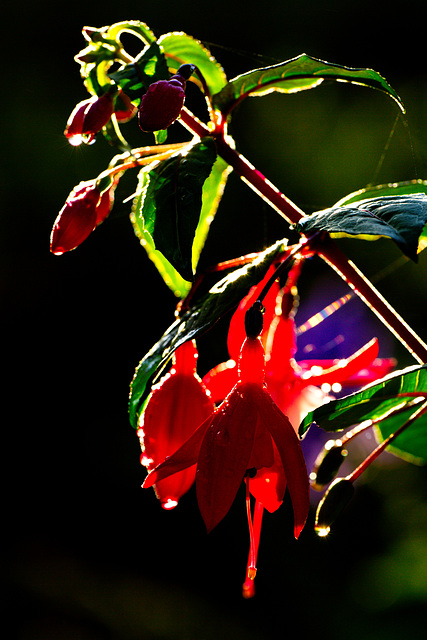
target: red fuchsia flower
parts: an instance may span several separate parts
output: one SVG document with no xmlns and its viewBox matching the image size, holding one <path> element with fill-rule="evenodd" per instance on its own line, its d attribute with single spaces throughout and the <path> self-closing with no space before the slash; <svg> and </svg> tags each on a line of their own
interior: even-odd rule
<svg viewBox="0 0 427 640">
<path fill-rule="evenodd" d="M 265 376 L 264 389 L 271 395 L 271 400 L 283 413 L 296 433 L 303 416 L 329 399 L 329 395 L 319 387 L 325 383 L 330 387 L 333 383 L 354 384 L 362 375 L 364 379 L 375 380 L 379 372 L 388 372 L 393 365 L 393 360 L 377 361 L 378 344 L 375 338 L 348 359 L 315 361 L 311 367 L 308 360 L 301 366 L 295 361 L 296 345 L 294 315 L 295 302 L 292 281 L 296 278 L 294 274 L 289 276 L 288 284 L 281 292 L 276 281 L 264 299 L 266 305 L 265 318 L 269 320 L 260 337 L 266 348 Z M 277 448 L 274 448 L 274 463 L 257 470 L 256 474 L 246 480 L 247 490 L 247 510 L 251 542 L 246 577 L 243 587 L 243 595 L 247 598 L 254 596 L 254 582 L 256 562 L 264 508 L 271 512 L 276 511 L 282 503 L 287 477 Z M 239 368 L 234 360 L 216 366 L 203 379 L 215 402 L 228 401 L 230 391 L 239 379 Z M 242 339 L 245 313 L 260 293 L 271 276 L 270 271 L 258 286 L 253 288 L 240 304 L 231 321 L 228 338 L 229 355 L 234 355 Z M 253 519 L 251 515 L 249 493 L 256 498 Z"/>
<path fill-rule="evenodd" d="M 196 372 L 197 350 L 194 342 L 188 341 L 178 348 L 173 355 L 173 366 L 169 373 L 153 388 L 140 422 L 140 426 L 137 432 L 142 447 L 141 463 L 150 471 L 172 454 L 192 435 L 199 425 L 212 415 L 214 407 L 207 391 Z M 157 481 L 154 488 L 163 508 L 168 509 L 174 508 L 182 495 L 188 491 L 195 479 L 196 467 L 193 465 L 167 478 Z"/>
<path fill-rule="evenodd" d="M 117 90 L 114 86 L 113 90 L 108 90 L 100 97 L 96 96 L 78 103 L 70 115 L 64 133 L 70 143 L 74 146 L 78 146 L 83 142 L 90 143 L 94 140 L 95 134 L 101 130 L 110 120 L 115 108 L 115 94 L 117 94 Z"/>
<path fill-rule="evenodd" d="M 63 207 L 56 218 L 51 234 L 50 247 L 52 253 L 59 255 L 74 249 L 81 244 L 100 223 L 104 221 L 111 211 L 114 201 L 114 191 L 117 185 L 117 181 L 113 180 L 112 185 L 101 193 L 95 180 L 79 183 L 69 195 Z"/>
<path fill-rule="evenodd" d="M 281 291 L 276 281 L 265 298 L 265 328 L 260 336 L 266 350 L 266 385 L 274 401 L 288 417 L 296 430 L 305 415 L 329 399 L 328 392 L 324 391 L 325 387 L 330 390 L 332 386 L 355 386 L 373 381 L 389 372 L 395 363 L 393 359 L 377 359 L 378 351 L 378 341 L 374 338 L 348 358 L 337 360 L 311 360 L 296 362 L 295 298 L 295 294 L 288 285 Z M 242 330 L 244 314 L 259 294 L 270 275 L 270 271 L 261 283 L 250 292 L 241 302 L 230 323 L 228 338 L 228 349 L 232 360 L 219 364 L 204 376 L 203 381 L 210 391 L 214 402 L 219 402 L 223 400 L 237 380 L 237 368 L 235 355 L 242 342 Z"/>
<path fill-rule="evenodd" d="M 146 478 L 143 487 L 149 487 L 197 464 L 196 493 L 201 514 L 209 532 L 221 521 L 230 509 L 242 481 L 246 482 L 248 519 L 251 543 L 246 579 L 243 592 L 246 598 L 254 594 L 254 582 L 262 512 L 261 503 L 270 506 L 272 510 L 280 506 L 287 485 L 291 497 L 294 514 L 294 534 L 297 539 L 304 526 L 309 510 L 309 491 L 308 476 L 303 455 L 298 437 L 288 419 L 279 409 L 264 386 L 265 362 L 261 340 L 249 331 L 242 348 L 239 360 L 238 381 L 225 399 L 178 450 L 156 467 Z M 249 492 L 257 498 L 254 523 L 251 518 Z"/>
<path fill-rule="evenodd" d="M 169 127 L 178 117 L 184 104 L 185 94 L 186 82 L 194 71 L 194 65 L 189 64 L 185 64 L 178 69 L 176 74 L 172 76 L 169 80 L 160 80 L 151 84 L 148 88 L 147 92 L 142 96 L 138 114 L 139 121 L 139 125 L 142 131 L 151 132 L 163 130 Z"/>
</svg>

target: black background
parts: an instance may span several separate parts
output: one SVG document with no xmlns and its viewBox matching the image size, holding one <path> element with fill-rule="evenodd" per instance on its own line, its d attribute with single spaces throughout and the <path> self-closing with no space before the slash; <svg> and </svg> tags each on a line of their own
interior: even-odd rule
<svg viewBox="0 0 427 640">
<path fill-rule="evenodd" d="M 399 110 L 385 95 L 349 85 L 330 86 L 291 96 L 273 96 L 246 101 L 235 117 L 232 131 L 242 152 L 307 213 L 325 207 L 366 184 L 426 177 L 426 80 L 423 50 L 425 2 L 408 1 L 404 6 L 367 2 L 193 2 L 90 2 L 85 6 L 47 2 L 9 5 L 3 26 L 0 276 L 2 329 L 3 479 L 3 618 L 8 637 L 22 640 L 175 639 L 184 640 L 285 638 L 296 632 L 303 637 L 400 639 L 410 630 L 412 639 L 424 638 L 427 595 L 426 472 L 421 468 L 390 462 L 375 466 L 359 484 L 356 496 L 326 541 L 315 538 L 312 516 L 298 543 L 293 540 L 290 504 L 265 520 L 256 599 L 246 602 L 240 596 L 248 545 L 242 495 L 226 519 L 207 537 L 191 491 L 174 512 L 162 512 L 152 492 L 139 489 L 145 474 L 139 463 L 139 445 L 127 417 L 128 387 L 136 364 L 172 321 L 175 302 L 136 240 L 128 219 L 130 203 L 121 203 L 132 191 L 132 181 L 119 186 L 114 214 L 76 251 L 58 258 L 49 254 L 49 230 L 72 186 L 101 172 L 112 155 L 104 140 L 84 149 L 69 147 L 61 133 L 74 104 L 86 97 L 73 56 L 85 45 L 80 30 L 85 25 L 100 26 L 126 19 L 143 19 L 157 35 L 179 29 L 205 42 L 231 76 L 305 53 L 339 64 L 374 68 L 386 77 L 408 108 L 386 147 Z M 287 233 L 286 224 L 232 175 L 212 232 L 221 242 L 209 241 L 202 259 L 207 263 L 260 249 Z M 363 306 L 354 303 L 323 327 L 324 336 L 347 335 L 340 356 L 379 333 L 382 355 L 394 355 L 404 367 L 414 361 Z M 425 261 L 422 254 L 418 266 L 407 263 L 380 281 L 381 290 L 425 340 Z M 338 297 L 346 289 L 317 262 L 308 267 L 301 298 L 301 319 Z M 400 255 L 390 243 L 342 242 L 342 247 L 373 277 Z M 201 374 L 225 355 L 220 328 L 201 342 Z"/>
</svg>

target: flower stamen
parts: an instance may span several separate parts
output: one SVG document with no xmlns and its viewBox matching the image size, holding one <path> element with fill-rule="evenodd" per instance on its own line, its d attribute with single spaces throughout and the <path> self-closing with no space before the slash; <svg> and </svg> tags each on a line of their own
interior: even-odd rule
<svg viewBox="0 0 427 640">
<path fill-rule="evenodd" d="M 242 594 L 245 599 L 252 598 L 255 594 L 255 587 L 254 582 L 257 571 L 257 560 L 260 538 L 263 513 L 264 509 L 263 505 L 257 500 L 255 501 L 254 515 L 252 519 L 249 486 L 249 476 L 245 477 L 246 493 L 246 507 L 250 540 L 250 545 L 246 573 L 246 578 L 242 588 Z"/>
</svg>

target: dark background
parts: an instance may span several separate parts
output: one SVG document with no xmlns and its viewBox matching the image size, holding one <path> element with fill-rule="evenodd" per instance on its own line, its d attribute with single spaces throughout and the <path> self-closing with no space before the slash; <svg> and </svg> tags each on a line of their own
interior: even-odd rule
<svg viewBox="0 0 427 640">
<path fill-rule="evenodd" d="M 207 43 L 229 76 L 306 53 L 342 65 L 373 68 L 383 74 L 406 103 L 407 115 L 398 119 L 398 107 L 383 94 L 347 85 L 335 85 L 293 95 L 247 100 L 236 115 L 232 131 L 242 152 L 307 213 L 329 206 L 345 195 L 368 184 L 427 177 L 426 84 L 424 47 L 425 2 L 409 1 L 400 6 L 369 2 L 180 2 L 141 3 L 125 1 L 69 5 L 47 2 L 9 5 L 2 30 L 3 60 L 0 242 L 3 393 L 3 572 L 2 615 L 7 638 L 23 640 L 143 640 L 277 639 L 297 632 L 300 637 L 400 639 L 409 632 L 413 640 L 425 638 L 427 593 L 427 510 L 425 469 L 391 462 L 375 465 L 357 486 L 357 494 L 326 540 L 318 540 L 313 532 L 313 514 L 298 543 L 293 540 L 290 504 L 265 519 L 256 599 L 246 602 L 240 596 L 248 545 L 242 495 L 226 519 L 207 537 L 191 491 L 174 512 L 162 512 L 152 492 L 139 489 L 145 474 L 139 463 L 139 445 L 127 417 L 128 386 L 138 361 L 172 321 L 175 301 L 163 284 L 136 239 L 128 219 L 130 204 L 121 202 L 133 189 L 132 182 L 118 189 L 114 214 L 76 251 L 58 258 L 49 254 L 49 235 L 54 219 L 74 184 L 98 175 L 112 155 L 102 139 L 89 148 L 70 148 L 63 136 L 64 125 L 75 103 L 86 97 L 73 56 L 83 47 L 82 26 L 101 26 L 125 19 L 143 19 L 157 35 L 179 29 Z M 209 241 L 203 259 L 207 263 L 263 248 L 288 231 L 281 220 L 232 175 L 212 232 L 221 242 Z M 322 326 L 323 340 L 343 334 L 342 356 L 378 333 L 382 355 L 396 356 L 403 367 L 414 361 L 361 304 L 353 303 Z M 426 258 L 422 253 L 418 265 L 405 263 L 377 284 L 425 341 Z M 344 286 L 316 261 L 307 267 L 301 294 L 301 319 L 343 294 Z M 390 243 L 341 242 L 367 275 L 375 277 L 400 254 Z M 201 373 L 226 354 L 213 335 L 202 340 Z M 354 464 L 369 442 L 354 448 Z"/>
</svg>

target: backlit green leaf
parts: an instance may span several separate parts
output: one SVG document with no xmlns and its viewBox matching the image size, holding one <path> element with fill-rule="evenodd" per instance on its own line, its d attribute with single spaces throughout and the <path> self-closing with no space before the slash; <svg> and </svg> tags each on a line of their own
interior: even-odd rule
<svg viewBox="0 0 427 640">
<path fill-rule="evenodd" d="M 407 195 L 423 193 L 427 195 L 427 180 L 415 179 L 417 180 L 406 181 L 370 186 L 359 190 L 348 195 L 340 199 L 333 207 L 342 207 L 365 200 L 385 196 Z"/>
<path fill-rule="evenodd" d="M 212 95 L 218 92 L 223 88 L 227 81 L 224 70 L 211 54 L 210 52 L 201 42 L 186 34 L 181 32 L 173 32 L 161 36 L 158 40 L 161 49 L 164 53 L 167 59 L 169 68 L 176 71 L 182 64 L 194 64 L 202 73 L 211 94 Z M 197 78 L 197 74 L 194 74 L 194 78 Z"/>
<path fill-rule="evenodd" d="M 156 81 L 169 78 L 170 76 L 165 58 L 157 43 L 153 42 L 150 46 L 145 48 L 136 58 L 134 62 L 126 65 L 117 71 L 109 74 L 109 77 L 116 82 L 134 103 L 138 105 L 142 96 L 146 91 L 149 85 Z"/>
<path fill-rule="evenodd" d="M 347 82 L 364 86 L 383 91 L 395 100 L 403 111 L 403 105 L 398 95 L 380 74 L 371 69 L 351 68 L 326 62 L 309 56 L 304 53 L 295 58 L 275 65 L 253 70 L 238 76 L 231 80 L 227 84 L 213 99 L 214 106 L 220 110 L 226 115 L 243 99 L 249 96 L 262 96 L 274 91 L 286 93 L 292 93 L 317 87 L 325 80 Z"/>
<path fill-rule="evenodd" d="M 367 421 L 374 421 L 377 438 L 380 442 L 394 432 L 407 421 L 410 416 L 419 406 L 418 399 L 427 399 L 427 365 L 417 365 L 394 373 L 373 384 L 369 385 L 360 391 L 328 403 L 309 413 L 300 425 L 300 435 L 304 434 L 313 422 L 326 431 L 334 432 L 344 430 Z M 395 439 L 389 449 L 398 455 L 417 462 L 427 461 L 427 420 L 425 413 L 412 424 Z"/>
<path fill-rule="evenodd" d="M 226 168 L 224 163 L 218 164 L 211 181 L 205 188 L 205 183 L 212 171 L 216 158 L 216 149 L 213 139 L 206 138 L 150 168 L 142 170 L 136 198 L 133 205 L 132 222 L 136 233 L 163 276 L 169 277 L 168 285 L 182 298 L 184 280 L 184 296 L 188 289 L 188 283 L 193 279 L 193 268 L 197 262 L 208 229 L 209 219 L 222 187 L 222 175 Z M 171 268 L 179 275 L 172 273 Z"/>
<path fill-rule="evenodd" d="M 303 219 L 297 227 L 305 234 L 322 231 L 327 232 L 334 238 L 347 237 L 355 237 L 366 240 L 374 240 L 380 237 L 386 237 L 392 239 L 399 247 L 403 253 L 413 260 L 417 261 L 417 253 L 425 247 L 425 236 L 424 227 L 427 222 L 427 196 L 423 193 L 415 193 L 408 195 L 402 195 L 386 196 L 361 200 L 345 206 L 335 206 L 329 209 L 317 212 Z"/>
</svg>

